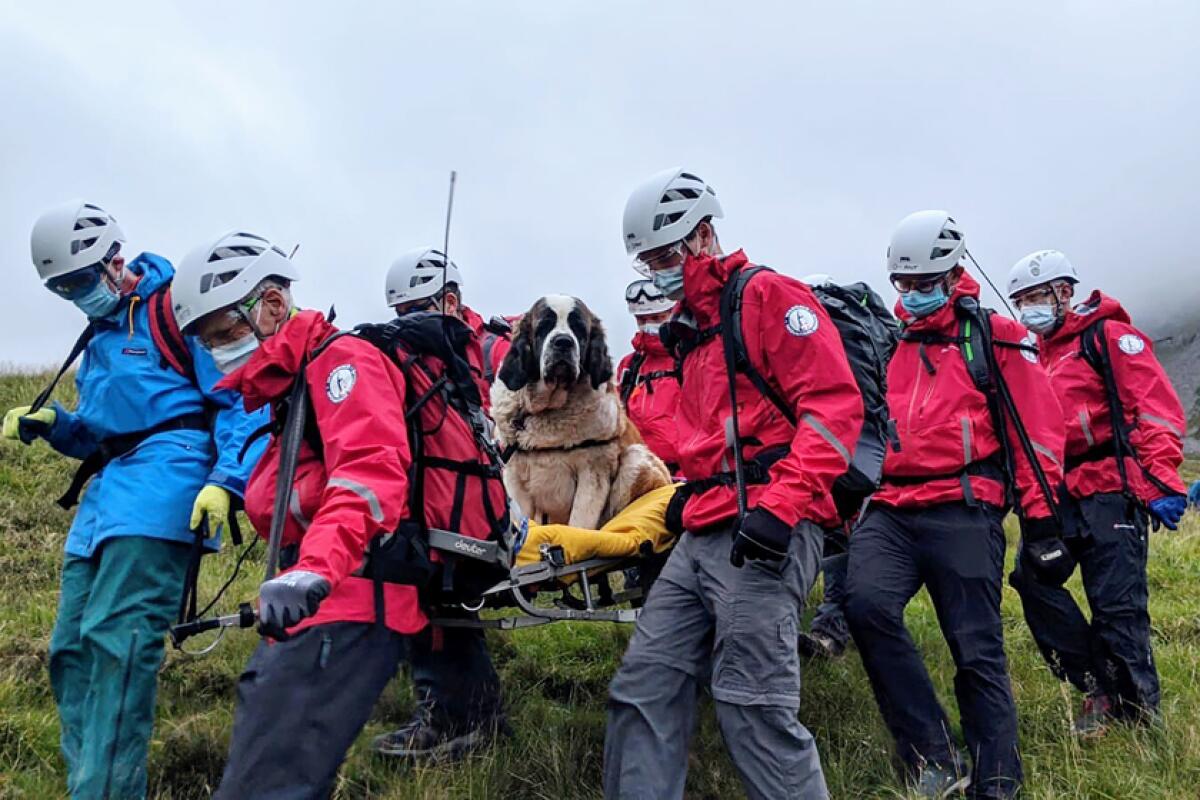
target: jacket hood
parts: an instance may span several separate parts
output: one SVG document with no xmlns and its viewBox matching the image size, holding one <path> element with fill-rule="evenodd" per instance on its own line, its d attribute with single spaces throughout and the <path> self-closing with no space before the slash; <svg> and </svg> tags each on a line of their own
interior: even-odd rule
<svg viewBox="0 0 1200 800">
<path fill-rule="evenodd" d="M 277 333 L 262 341 L 247 363 L 220 381 L 216 388 L 232 389 L 242 394 L 246 409 L 251 411 L 283 398 L 289 390 L 303 363 L 307 361 L 313 351 L 339 330 L 321 314 L 316 311 L 300 311 L 286 321 Z"/>
<path fill-rule="evenodd" d="M 1079 334 L 1092 323 L 1100 319 L 1109 319 L 1128 324 L 1132 322 L 1130 316 L 1117 300 L 1103 293 L 1099 290 L 1094 290 L 1088 298 L 1069 309 L 1061 326 L 1049 336 L 1045 338 L 1049 341 L 1071 338 Z"/>
<path fill-rule="evenodd" d="M 175 271 L 171 263 L 164 258 L 155 254 L 146 252 L 140 254 L 131 262 L 126 265 L 128 269 L 141 276 L 132 294 L 143 300 L 172 280 Z"/>
<path fill-rule="evenodd" d="M 709 255 L 701 256 L 687 256 L 684 263 L 684 303 L 694 316 L 702 328 L 716 323 L 719 318 L 720 295 L 731 274 L 749 263 L 748 259 L 743 250 L 739 250 L 724 256 Z"/>
<path fill-rule="evenodd" d="M 129 313 L 131 298 L 136 298 L 136 302 L 144 302 L 150 295 L 170 282 L 174 274 L 174 268 L 168 260 L 153 253 L 143 252 L 126 264 L 126 268 L 140 277 L 131 293 L 120 301 L 111 313 L 104 319 L 119 323 L 124 316 Z"/>
<path fill-rule="evenodd" d="M 980 292 L 980 285 L 970 274 L 964 271 L 957 285 L 951 293 L 949 300 L 946 304 L 928 316 L 917 319 L 904 308 L 902 303 L 898 298 L 893 311 L 906 330 L 927 331 L 957 329 L 958 324 L 954 306 L 959 297 L 970 297 L 978 299 Z"/>
<path fill-rule="evenodd" d="M 472 330 L 478 337 L 483 335 L 486 322 L 479 314 L 472 309 L 464 305 L 460 305 L 460 311 L 462 319 Z"/>
<path fill-rule="evenodd" d="M 632 346 L 635 352 L 643 352 L 651 356 L 664 356 L 668 355 L 668 351 L 658 335 L 652 335 L 639 330 L 632 338 Z"/>
</svg>

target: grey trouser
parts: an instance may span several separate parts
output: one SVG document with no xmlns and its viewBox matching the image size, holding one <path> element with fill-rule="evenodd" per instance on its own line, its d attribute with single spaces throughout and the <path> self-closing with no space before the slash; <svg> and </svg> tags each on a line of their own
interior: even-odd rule
<svg viewBox="0 0 1200 800">
<path fill-rule="evenodd" d="M 794 531 L 789 556 L 782 562 L 748 561 L 741 570 L 730 565 L 731 530 L 682 537 L 651 590 L 618 673 L 611 684 L 605 748 L 604 785 L 606 798 L 682 798 L 684 790 L 689 742 L 693 731 L 700 684 L 710 684 L 722 737 L 750 798 L 815 800 L 829 797 L 814 739 L 797 718 L 800 699 L 800 670 L 796 639 L 802 604 L 816 577 L 822 549 L 822 531 L 804 521 Z"/>
</svg>

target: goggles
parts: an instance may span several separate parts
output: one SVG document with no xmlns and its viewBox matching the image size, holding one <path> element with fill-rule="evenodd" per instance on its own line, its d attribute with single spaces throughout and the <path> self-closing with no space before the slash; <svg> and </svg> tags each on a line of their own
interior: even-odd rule
<svg viewBox="0 0 1200 800">
<path fill-rule="evenodd" d="M 662 294 L 653 286 L 652 282 L 648 280 L 636 281 L 627 286 L 625 292 L 625 299 L 627 303 L 631 304 L 654 301 L 662 299 Z"/>
<path fill-rule="evenodd" d="M 921 275 L 909 276 L 894 274 L 889 277 L 894 288 L 903 295 L 914 291 L 923 294 L 930 292 L 938 286 L 946 276 L 945 272 L 934 275 Z"/>
<path fill-rule="evenodd" d="M 87 267 L 47 280 L 45 285 L 49 289 L 65 299 L 74 300 L 86 295 L 94 289 L 105 276 L 105 271 L 120 252 L 120 242 L 114 242 L 111 246 L 102 260 Z"/>
</svg>

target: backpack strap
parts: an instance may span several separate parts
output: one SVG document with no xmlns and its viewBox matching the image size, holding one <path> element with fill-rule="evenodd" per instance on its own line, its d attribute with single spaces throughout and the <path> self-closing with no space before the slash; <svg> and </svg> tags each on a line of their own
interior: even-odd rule
<svg viewBox="0 0 1200 800">
<path fill-rule="evenodd" d="M 987 401 L 996 437 L 1001 444 L 1008 479 L 1006 489 L 1007 499 L 1020 519 L 1025 516 L 1015 496 L 1016 467 L 1015 450 L 1008 434 L 1007 422 L 1011 422 L 1023 453 L 1033 472 L 1039 488 L 1056 522 L 1062 524 L 1057 498 L 1037 458 L 1037 453 L 1020 416 L 1008 385 L 996 361 L 995 348 L 1029 349 L 1016 343 L 993 341 L 991 319 L 994 311 L 980 307 L 976 298 L 964 297 L 956 301 L 955 310 L 960 326 L 961 350 L 968 372 L 976 386 L 984 395 Z M 964 475 L 964 490 L 970 499 L 969 483 Z"/>
<path fill-rule="evenodd" d="M 1143 464 L 1130 438 L 1130 432 L 1125 420 L 1124 407 L 1120 397 L 1111 361 L 1107 338 L 1104 334 L 1104 324 L 1106 320 L 1102 318 L 1093 322 L 1085 328 L 1080 337 L 1081 356 L 1100 376 L 1104 385 L 1112 428 L 1113 450 L 1122 485 L 1122 492 L 1129 500 L 1140 506 L 1141 502 L 1130 488 L 1125 461 L 1126 458 L 1133 458 L 1138 464 L 1147 480 L 1159 491 L 1169 496 L 1178 493 L 1151 473 Z"/>
<path fill-rule="evenodd" d="M 620 392 L 620 398 L 622 405 L 628 409 L 628 402 L 631 395 L 636 386 L 640 369 L 647 357 L 645 351 L 638 351 L 634 355 L 630 362 L 629 366 L 621 377 Z"/>
<path fill-rule="evenodd" d="M 746 347 L 742 322 L 743 298 L 745 287 L 753 277 L 763 271 L 772 271 L 765 266 L 755 265 L 740 269 L 727 284 L 722 294 L 720 310 L 721 328 L 732 341 L 733 368 L 747 376 L 754 385 L 779 411 L 790 424 L 794 426 L 798 423 L 793 409 L 771 385 L 751 361 Z"/>
<path fill-rule="evenodd" d="M 39 411 L 49 399 L 61 378 L 85 349 L 95 334 L 95 325 L 90 320 L 88 324 L 79 336 L 56 374 L 47 386 L 40 392 L 31 405 L 28 415 Z M 22 436 L 23 443 L 30 444 L 32 440 L 25 442 Z"/>
<path fill-rule="evenodd" d="M 496 341 L 500 338 L 496 333 L 489 331 L 484 337 L 482 345 L 483 377 L 486 383 L 490 385 L 494 382 L 495 376 L 495 372 L 492 362 L 492 353 L 494 349 Z"/>
<path fill-rule="evenodd" d="M 160 354 L 162 365 L 170 368 L 189 380 L 194 380 L 194 366 L 191 353 L 177 324 L 173 311 L 170 284 L 150 294 L 147 300 L 149 308 L 149 324 L 151 336 Z"/>
</svg>

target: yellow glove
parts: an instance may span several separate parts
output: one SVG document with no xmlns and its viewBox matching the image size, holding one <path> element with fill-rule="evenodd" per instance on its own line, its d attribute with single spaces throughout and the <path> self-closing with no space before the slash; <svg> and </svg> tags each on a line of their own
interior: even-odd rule
<svg viewBox="0 0 1200 800">
<path fill-rule="evenodd" d="M 54 408 L 43 408 L 32 414 L 28 414 L 32 406 L 26 405 L 13 408 L 4 415 L 1 434 L 4 439 L 16 440 L 20 439 L 29 443 L 38 435 L 45 435 L 56 420 L 57 415 Z M 22 419 L 26 422 L 27 437 L 21 437 Z"/>
<path fill-rule="evenodd" d="M 194 503 L 190 523 L 190 528 L 195 531 L 207 516 L 209 535 L 214 536 L 221 532 L 222 528 L 227 526 L 231 505 L 230 496 L 227 490 L 215 485 L 206 485 L 198 494 Z"/>
</svg>

